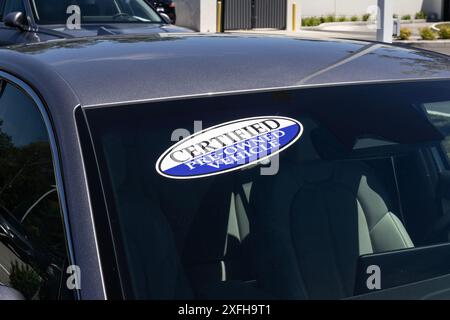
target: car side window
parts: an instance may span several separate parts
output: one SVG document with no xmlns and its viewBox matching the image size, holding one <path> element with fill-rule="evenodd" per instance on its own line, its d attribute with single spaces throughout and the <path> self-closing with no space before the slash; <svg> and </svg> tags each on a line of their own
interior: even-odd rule
<svg viewBox="0 0 450 320">
<path fill-rule="evenodd" d="M 2 0 L 4 1 L 0 1 L 0 11 L 1 9 L 0 16 L 0 21 L 3 21 L 4 17 L 11 12 L 20 11 L 25 13 L 25 9 L 24 5 L 23 0 Z"/>
<path fill-rule="evenodd" d="M 436 128 L 438 128 L 444 137 L 442 144 L 443 149 L 450 159 L 450 101 L 444 101 L 438 102 L 428 103 L 424 105 L 426 111 L 429 119 Z"/>
<path fill-rule="evenodd" d="M 0 282 L 19 290 L 27 299 L 60 299 L 63 279 L 63 270 L 67 260 L 65 235 L 56 186 L 51 150 L 45 124 L 34 102 L 20 89 L 9 83 L 2 83 L 0 98 Z"/>
<path fill-rule="evenodd" d="M 4 12 L 4 8 L 5 0 L 0 0 L 0 22 L 3 21 Z"/>
<path fill-rule="evenodd" d="M 5 0 L 0 0 L 0 22 L 3 22 L 4 16 L 4 10 L 5 4 Z"/>
</svg>

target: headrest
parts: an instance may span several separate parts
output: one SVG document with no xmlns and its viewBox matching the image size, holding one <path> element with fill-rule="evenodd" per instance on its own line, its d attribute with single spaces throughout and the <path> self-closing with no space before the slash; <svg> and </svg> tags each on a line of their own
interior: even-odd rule
<svg viewBox="0 0 450 320">
<path fill-rule="evenodd" d="M 299 140 L 295 144 L 293 147 L 294 149 L 292 153 L 291 158 L 296 162 L 301 162 L 301 163 L 320 160 L 320 158 L 312 142 L 311 137 L 311 132 L 317 127 L 316 123 L 309 118 L 299 119 L 303 126 L 303 133 Z"/>
<path fill-rule="evenodd" d="M 302 178 L 305 183 L 316 183 L 325 182 L 333 176 L 334 168 L 334 164 L 327 160 L 333 160 L 345 155 L 345 149 L 342 145 L 327 129 L 320 127 L 310 118 L 299 119 L 303 126 L 304 131 L 301 137 L 294 147 L 288 159 L 294 163 L 294 166 L 298 172 L 298 176 Z"/>
<path fill-rule="evenodd" d="M 345 153 L 345 148 L 326 128 L 320 127 L 310 118 L 299 119 L 303 126 L 304 131 L 298 142 L 295 145 L 295 154 L 291 156 L 294 158 L 294 162 L 300 162 L 304 164 L 306 162 L 335 159 L 344 155 Z"/>
<path fill-rule="evenodd" d="M 310 138 L 315 149 L 318 154 L 322 160 L 330 160 L 337 159 L 345 155 L 346 151 L 344 147 L 329 131 L 324 128 L 320 127 L 321 128 L 316 128 L 311 131 Z"/>
</svg>

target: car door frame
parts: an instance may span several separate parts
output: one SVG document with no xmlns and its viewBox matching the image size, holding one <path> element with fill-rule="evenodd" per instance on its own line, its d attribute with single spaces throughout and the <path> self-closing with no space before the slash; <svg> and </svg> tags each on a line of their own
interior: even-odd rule
<svg viewBox="0 0 450 320">
<path fill-rule="evenodd" d="M 37 93 L 26 83 L 20 79 L 6 72 L 0 70 L 0 81 L 5 81 L 17 87 L 33 101 L 41 116 L 45 126 L 47 133 L 52 156 L 52 161 L 57 191 L 60 205 L 61 217 L 63 222 L 67 251 L 68 265 L 75 265 L 75 256 L 73 247 L 73 243 L 69 221 L 69 217 L 65 191 L 60 160 L 60 153 L 50 116 L 43 102 Z M 77 300 L 81 299 L 80 289 L 74 289 L 74 295 Z"/>
</svg>

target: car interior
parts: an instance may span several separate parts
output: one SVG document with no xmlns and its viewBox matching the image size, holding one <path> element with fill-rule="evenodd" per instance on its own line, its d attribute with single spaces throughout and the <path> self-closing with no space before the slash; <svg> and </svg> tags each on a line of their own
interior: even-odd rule
<svg viewBox="0 0 450 320">
<path fill-rule="evenodd" d="M 123 239 L 129 263 L 141 266 L 130 275 L 137 297 L 164 299 L 325 299 L 345 298 L 368 293 L 366 266 L 375 262 L 384 269 L 383 289 L 394 287 L 450 273 L 450 256 L 447 243 L 450 223 L 444 210 L 445 194 L 447 171 L 438 172 L 434 152 L 438 152 L 438 142 L 432 145 L 405 145 L 371 137 L 358 139 L 349 153 L 330 131 L 306 116 L 301 120 L 305 130 L 300 140 L 280 156 L 279 172 L 274 175 L 260 175 L 261 165 L 226 174 L 199 179 L 178 181 L 157 176 L 141 161 L 154 157 L 152 149 L 136 147 L 143 146 L 150 138 L 147 133 L 112 135 L 105 138 L 104 150 L 109 170 L 114 172 L 112 193 L 121 195 L 116 200 L 117 210 L 128 215 L 117 219 L 122 233 L 129 235 Z M 143 172 L 132 169 L 137 167 L 147 167 Z"/>
</svg>

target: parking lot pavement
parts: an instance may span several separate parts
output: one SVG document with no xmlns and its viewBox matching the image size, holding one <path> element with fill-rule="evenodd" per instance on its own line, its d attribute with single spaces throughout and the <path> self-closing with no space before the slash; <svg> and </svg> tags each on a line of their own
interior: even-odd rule
<svg viewBox="0 0 450 320">
<path fill-rule="evenodd" d="M 304 30 L 295 32 L 291 32 L 283 30 L 240 30 L 236 31 L 231 31 L 226 33 L 244 33 L 274 35 L 281 35 L 298 37 L 302 38 L 321 39 L 328 39 L 337 38 L 344 39 L 367 40 L 376 40 L 376 36 L 374 32 L 353 32 L 343 31 L 337 32 L 313 30 Z"/>
<path fill-rule="evenodd" d="M 331 24 L 316 28 L 313 30 L 304 30 L 298 33 L 304 33 L 309 36 L 324 36 L 334 38 L 348 38 L 362 40 L 376 40 L 376 34 L 375 30 L 371 29 L 366 25 L 360 24 L 355 25 L 337 24 Z M 419 40 L 420 36 L 419 35 L 420 29 L 426 27 L 430 27 L 435 24 L 427 22 L 428 23 L 403 23 L 401 27 L 409 28 L 412 32 L 414 40 L 407 44 L 411 46 L 437 52 L 443 54 L 450 55 L 450 42 L 438 40 L 430 42 Z M 404 44 L 406 42 L 398 42 Z"/>
<path fill-rule="evenodd" d="M 367 40 L 376 40 L 376 33 L 371 30 L 355 30 L 351 31 L 347 30 L 334 31 L 328 30 L 306 30 L 304 31 L 292 33 L 287 34 L 300 35 L 303 37 L 320 38 L 333 38 L 346 39 Z"/>
<path fill-rule="evenodd" d="M 351 26 L 347 25 L 330 25 L 326 27 L 316 28 L 309 28 L 294 32 L 291 32 L 283 30 L 266 30 L 234 31 L 231 33 L 250 33 L 257 34 L 280 35 L 284 35 L 304 38 L 319 39 L 348 39 L 372 41 L 376 41 L 376 30 L 368 28 L 367 25 L 355 25 Z M 447 42 L 438 40 L 429 42 L 417 40 L 411 43 L 407 43 L 412 47 L 416 47 L 425 49 L 448 55 L 450 55 L 450 42 Z M 413 34 L 418 33 L 420 28 L 424 27 L 428 27 L 432 25 L 431 23 L 417 23 L 413 24 L 404 24 L 413 30 Z"/>
<path fill-rule="evenodd" d="M 14 261 L 14 257 L 12 256 L 11 251 L 5 246 L 1 243 L 0 244 L 0 284 L 5 284 L 9 283 L 9 279 L 11 262 Z"/>
<path fill-rule="evenodd" d="M 434 48 L 427 48 L 427 50 L 429 50 L 433 51 L 447 55 L 449 55 L 450 57 L 450 47 L 436 47 Z"/>
</svg>

